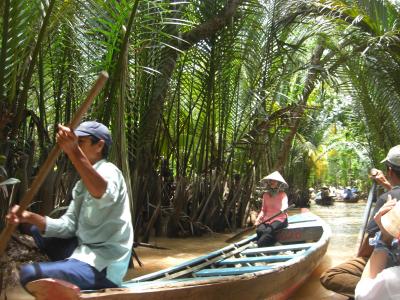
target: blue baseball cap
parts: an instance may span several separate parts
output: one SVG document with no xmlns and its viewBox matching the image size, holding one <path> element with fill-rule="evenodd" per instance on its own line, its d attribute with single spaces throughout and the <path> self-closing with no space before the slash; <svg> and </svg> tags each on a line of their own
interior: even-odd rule
<svg viewBox="0 0 400 300">
<path fill-rule="evenodd" d="M 110 147 L 112 143 L 112 140 L 111 135 L 109 130 L 106 126 L 101 123 L 94 121 L 88 121 L 81 123 L 74 131 L 74 132 L 78 137 L 89 136 L 93 136 L 104 141 L 107 146 Z"/>
</svg>

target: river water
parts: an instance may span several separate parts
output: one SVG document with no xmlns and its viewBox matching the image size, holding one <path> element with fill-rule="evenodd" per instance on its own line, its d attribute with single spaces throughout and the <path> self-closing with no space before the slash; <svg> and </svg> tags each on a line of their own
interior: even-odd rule
<svg viewBox="0 0 400 300">
<path fill-rule="evenodd" d="M 362 227 L 364 210 L 367 202 L 361 200 L 357 203 L 353 203 L 335 202 L 333 206 L 323 206 L 313 205 L 310 210 L 325 220 L 330 226 L 332 231 L 332 235 L 327 253 L 319 266 L 310 277 L 308 281 L 299 289 L 292 298 L 297 300 L 304 299 L 332 299 L 343 300 L 348 298 L 327 290 L 320 284 L 319 279 L 320 275 L 327 269 L 355 256 L 358 250 L 359 242 L 360 228 Z"/>
<path fill-rule="evenodd" d="M 354 203 L 335 202 L 333 206 L 327 207 L 312 205 L 310 210 L 321 217 L 331 226 L 332 232 L 332 237 L 328 249 L 328 251 L 319 267 L 313 273 L 305 284 L 298 290 L 295 293 L 291 299 L 296 300 L 305 299 L 330 299 L 343 300 L 347 298 L 326 290 L 319 284 L 319 277 L 322 272 L 330 267 L 338 264 L 355 255 L 359 243 L 358 239 L 365 206 L 365 201 L 361 201 Z M 140 268 L 135 260 L 135 269 L 128 271 L 126 279 L 136 277 L 168 267 L 175 265 L 204 254 L 210 251 L 226 246 L 225 240 L 234 234 L 220 234 L 215 233 L 206 235 L 201 237 L 178 239 L 156 238 L 150 241 L 151 244 L 167 248 L 169 250 L 163 250 L 140 247 L 135 248 L 139 258 L 144 265 Z M 19 287 L 8 292 L 8 300 L 31 300 L 32 298 Z M 294 210 L 291 214 L 299 211 Z"/>
</svg>

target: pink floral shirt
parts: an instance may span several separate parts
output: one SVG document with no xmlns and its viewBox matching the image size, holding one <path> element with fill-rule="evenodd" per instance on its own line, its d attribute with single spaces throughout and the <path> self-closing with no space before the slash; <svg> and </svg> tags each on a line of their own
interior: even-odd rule
<svg viewBox="0 0 400 300">
<path fill-rule="evenodd" d="M 285 192 L 281 191 L 273 196 L 269 193 L 263 193 L 263 199 L 262 208 L 256 220 L 260 220 L 259 224 L 263 223 L 267 223 L 269 224 L 276 221 L 284 222 L 287 217 L 288 217 L 286 213 L 281 214 L 272 219 L 267 222 L 264 221 L 284 209 L 288 208 L 288 198 Z"/>
</svg>

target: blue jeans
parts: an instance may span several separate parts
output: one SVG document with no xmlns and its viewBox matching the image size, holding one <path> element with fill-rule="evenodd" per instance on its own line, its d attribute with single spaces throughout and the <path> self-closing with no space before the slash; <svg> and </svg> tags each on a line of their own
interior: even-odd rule
<svg viewBox="0 0 400 300">
<path fill-rule="evenodd" d="M 78 260 L 69 258 L 78 244 L 76 237 L 67 239 L 57 238 L 46 238 L 42 237 L 37 227 L 33 226 L 26 232 L 33 237 L 37 245 L 41 251 L 48 255 L 52 262 L 43 262 L 23 265 L 20 270 L 20 282 L 24 287 L 28 282 L 44 278 L 51 278 L 64 280 L 74 284 L 82 290 L 93 290 L 105 288 L 113 288 L 118 286 L 106 278 L 106 268 L 100 272 L 89 264 Z"/>
</svg>

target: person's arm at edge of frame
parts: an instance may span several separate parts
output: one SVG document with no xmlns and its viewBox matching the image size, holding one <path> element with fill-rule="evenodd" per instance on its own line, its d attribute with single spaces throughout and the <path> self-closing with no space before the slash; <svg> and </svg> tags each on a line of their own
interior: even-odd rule
<svg viewBox="0 0 400 300">
<path fill-rule="evenodd" d="M 361 300 L 365 300 L 378 299 L 377 295 L 381 294 L 383 292 L 382 289 L 384 285 L 375 280 L 378 274 L 384 270 L 386 266 L 388 258 L 388 254 L 386 251 L 378 250 L 374 250 L 365 267 L 362 273 L 360 280 L 357 284 L 355 291 L 355 298 Z M 390 243 L 388 239 L 385 243 Z"/>
<path fill-rule="evenodd" d="M 381 220 L 382 215 L 383 215 L 393 208 L 396 203 L 396 200 L 391 200 L 391 197 L 389 196 L 388 200 L 379 210 L 374 216 L 375 221 L 379 227 L 381 236 L 379 240 L 382 245 L 377 248 L 378 243 L 375 247 L 374 250 L 365 267 L 361 276 L 361 279 L 358 283 L 356 289 L 356 299 L 376 299 L 383 291 L 385 285 L 382 280 L 374 281 L 378 274 L 384 270 L 387 264 L 388 257 L 388 253 L 393 237 L 386 231 L 382 225 Z"/>
<path fill-rule="evenodd" d="M 384 251 L 373 251 L 373 252 L 362 274 L 362 278 L 375 278 L 379 272 L 380 272 L 385 268 L 387 260 L 387 253 Z M 388 201 L 384 204 L 380 210 L 375 214 L 374 219 L 378 225 L 380 229 L 381 233 L 381 239 L 383 243 L 390 247 L 393 238 L 383 227 L 381 221 L 381 217 L 389 211 L 395 206 L 396 200 L 389 197 Z"/>
<path fill-rule="evenodd" d="M 79 146 L 77 137 L 70 128 L 62 125 L 58 125 L 59 130 L 57 134 L 57 141 L 64 152 L 65 152 L 80 175 L 83 182 L 89 192 L 93 197 L 98 199 L 102 197 L 107 187 L 107 181 L 93 168 L 92 164 Z M 104 141 L 100 140 L 98 143 L 104 144 Z"/>
</svg>

